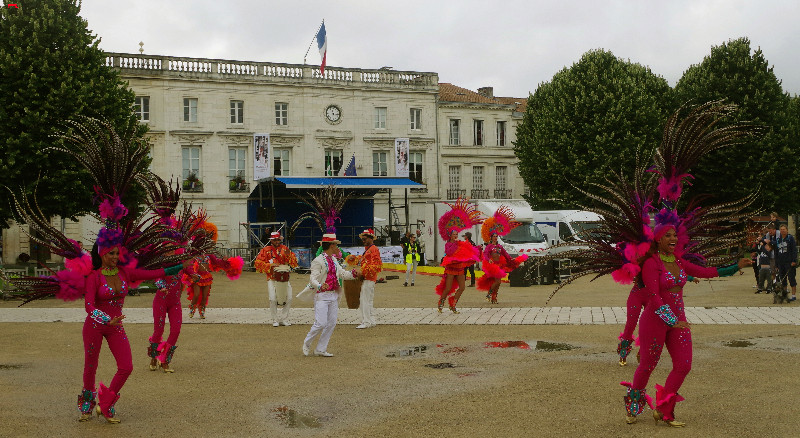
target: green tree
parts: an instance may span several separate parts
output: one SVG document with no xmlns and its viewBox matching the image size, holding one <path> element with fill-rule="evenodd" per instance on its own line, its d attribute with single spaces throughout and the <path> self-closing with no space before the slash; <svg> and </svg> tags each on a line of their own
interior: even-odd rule
<svg viewBox="0 0 800 438">
<path fill-rule="evenodd" d="M 535 208 L 543 209 L 573 207 L 579 204 L 590 205 L 591 201 L 572 187 L 586 187 L 587 183 L 604 181 L 610 169 L 630 174 L 635 167 L 637 152 L 644 161 L 649 159 L 661 136 L 661 129 L 672 108 L 671 89 L 665 79 L 654 74 L 647 67 L 617 58 L 610 51 L 596 50 L 585 53 L 577 63 L 558 72 L 550 82 L 541 84 L 529 98 L 527 109 L 522 122 L 518 127 L 515 148 L 521 176 L 532 192 L 528 200 Z"/>
<path fill-rule="evenodd" d="M 46 216 L 75 217 L 91 210 L 91 179 L 75 160 L 63 153 L 44 150 L 50 146 L 63 144 L 53 134 L 65 128 L 64 121 L 82 115 L 107 119 L 120 133 L 136 121 L 132 108 L 135 96 L 115 71 L 106 65 L 106 57 L 98 45 L 100 40 L 89 31 L 86 21 L 79 16 L 80 4 L 74 0 L 28 0 L 18 3 L 18 8 L 3 7 L 0 16 L 0 184 L 17 192 L 21 189 L 30 195 L 35 191 L 39 207 Z M 0 228 L 7 227 L 7 220 L 13 219 L 8 190 L 0 189 Z M 130 195 L 135 199 L 141 199 L 143 190 Z M 127 197 L 129 207 L 135 207 L 137 202 Z M 142 135 L 147 128 L 139 127 L 137 132 Z"/>
<path fill-rule="evenodd" d="M 714 195 L 717 202 L 736 200 L 752 192 L 760 183 L 761 191 L 761 206 L 766 211 L 776 210 L 783 214 L 800 211 L 800 197 L 793 189 L 800 181 L 795 169 L 800 168 L 800 156 L 790 148 L 791 136 L 792 125 L 789 110 L 790 97 L 782 90 L 781 81 L 776 77 L 760 49 L 751 50 L 749 38 L 740 38 L 712 48 L 710 54 L 699 64 L 693 65 L 685 71 L 675 88 L 677 102 L 703 103 L 712 100 L 723 99 L 740 106 L 734 118 L 739 121 L 750 121 L 765 127 L 765 135 L 752 141 L 714 152 L 703 158 L 692 172 L 695 177 L 688 192 L 694 194 L 705 193 Z"/>
</svg>

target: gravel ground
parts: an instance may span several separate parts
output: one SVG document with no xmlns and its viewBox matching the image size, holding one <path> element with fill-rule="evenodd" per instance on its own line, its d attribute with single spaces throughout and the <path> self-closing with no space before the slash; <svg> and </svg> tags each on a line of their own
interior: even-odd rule
<svg viewBox="0 0 800 438">
<path fill-rule="evenodd" d="M 380 326 L 365 331 L 342 325 L 336 329 L 329 350 L 337 355 L 333 358 L 303 357 L 300 347 L 308 325 L 274 328 L 270 325 L 185 324 L 173 363 L 176 373 L 149 372 L 145 353 L 151 325 L 127 324 L 136 368 L 122 391 L 117 410 L 122 423 L 113 426 L 99 419 L 78 424 L 76 405 L 83 364 L 80 323 L 23 323 L 0 325 L 0 436 L 295 436 L 299 437 L 344 436 L 362 437 L 581 436 L 798 436 L 794 410 L 800 379 L 796 378 L 800 348 L 797 325 L 694 325 L 694 366 L 681 391 L 686 401 L 678 404 L 676 416 L 689 425 L 683 430 L 654 425 L 648 410 L 637 425 L 625 425 L 620 380 L 631 380 L 636 359 L 626 367 L 617 366 L 615 348 L 620 325 L 548 326 Z M 753 294 L 751 275 L 687 286 L 686 306 L 749 306 L 772 305 L 765 296 Z M 549 306 L 623 306 L 628 292 L 605 278 L 592 283 L 583 280 L 557 293 Z M 219 277 L 212 292 L 209 313 L 216 307 L 266 307 L 265 286 L 261 275 L 246 273 L 235 283 Z M 403 287 L 400 279 L 376 286 L 376 307 L 430 307 L 436 302 L 432 290 L 436 277 L 418 277 L 415 288 Z M 500 292 L 500 306 L 526 307 L 543 305 L 553 287 L 508 288 L 506 284 Z M 115 371 L 114 359 L 106 347 L 101 353 L 98 381 L 108 382 Z M 649 384 L 651 395 L 655 383 L 663 383 L 670 366 L 666 353 Z M 480 293 L 468 288 L 460 305 L 467 307 L 487 306 Z M 522 341 L 533 348 L 490 348 L 486 342 Z M 125 306 L 148 307 L 153 295 L 129 297 Z M 36 307 L 80 307 L 82 303 L 64 303 L 48 300 L 29 304 Z M 292 280 L 296 293 L 304 284 L 305 277 Z M 18 305 L 8 300 L 1 307 Z"/>
</svg>

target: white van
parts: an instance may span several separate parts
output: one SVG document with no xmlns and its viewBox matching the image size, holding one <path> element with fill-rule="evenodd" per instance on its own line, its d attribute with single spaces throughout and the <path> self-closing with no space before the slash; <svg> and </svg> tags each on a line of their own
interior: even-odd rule
<svg viewBox="0 0 800 438">
<path fill-rule="evenodd" d="M 514 213 L 516 221 L 521 223 L 522 225 L 512 230 L 508 235 L 498 238 L 498 241 L 512 257 L 523 254 L 531 256 L 547 255 L 549 246 L 542 233 L 534 222 L 534 213 L 527 201 L 516 198 L 516 200 L 479 200 L 473 201 L 483 216 L 488 217 L 495 213 L 501 206 L 506 206 Z M 435 250 L 437 262 L 444 256 L 444 240 L 438 234 L 438 227 L 436 227 L 436 245 Z M 481 235 L 481 225 L 476 225 L 470 230 L 472 234 L 472 240 L 479 246 L 484 244 Z M 450 208 L 443 202 L 435 202 L 435 212 L 437 219 Z M 459 234 L 463 236 L 464 232 Z"/>
<path fill-rule="evenodd" d="M 581 246 L 581 233 L 591 230 L 600 226 L 601 216 L 593 212 L 577 210 L 555 210 L 551 211 L 537 211 L 533 212 L 533 220 L 541 231 L 549 245 L 552 246 L 567 242 L 574 242 L 577 244 L 551 249 L 550 254 L 556 254 L 562 252 L 580 248 Z"/>
</svg>

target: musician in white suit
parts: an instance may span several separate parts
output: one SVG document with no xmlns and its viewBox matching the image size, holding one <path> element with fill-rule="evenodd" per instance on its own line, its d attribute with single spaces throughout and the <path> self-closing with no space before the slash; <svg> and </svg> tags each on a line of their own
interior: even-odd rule
<svg viewBox="0 0 800 438">
<path fill-rule="evenodd" d="M 337 240 L 335 234 L 324 234 L 321 243 L 323 252 L 311 262 L 311 275 L 308 288 L 315 292 L 314 303 L 315 321 L 305 339 L 302 347 L 304 355 L 309 356 L 311 351 L 311 344 L 314 338 L 320 335 L 314 352 L 315 356 L 332 357 L 333 355 L 326 350 L 337 321 L 339 293 L 340 293 L 339 278 L 347 280 L 355 279 L 360 273 L 359 267 L 349 271 L 344 270 L 333 255 L 339 252 L 338 246 L 341 242 Z"/>
</svg>

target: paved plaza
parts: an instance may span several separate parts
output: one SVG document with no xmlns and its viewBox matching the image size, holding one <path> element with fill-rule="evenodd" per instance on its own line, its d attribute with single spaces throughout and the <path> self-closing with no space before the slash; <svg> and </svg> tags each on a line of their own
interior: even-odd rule
<svg viewBox="0 0 800 438">
<path fill-rule="evenodd" d="M 461 309 L 459 314 L 453 314 L 446 307 L 440 315 L 435 308 L 378 308 L 374 312 L 380 324 L 389 325 L 568 325 L 625 324 L 625 308 L 621 307 L 483 307 Z M 800 306 L 786 305 L 779 307 L 686 307 L 687 319 L 695 324 L 800 324 Z M 0 308 L 0 323 L 37 322 L 83 322 L 87 315 L 83 308 L 24 308 Z M 184 324 L 268 324 L 268 311 L 264 308 L 210 308 L 206 320 L 184 317 Z M 125 324 L 152 324 L 153 318 L 151 308 L 126 308 Z M 313 308 L 298 308 L 292 310 L 292 324 L 309 325 L 314 321 Z M 356 325 L 360 323 L 359 311 L 355 309 L 339 309 L 339 325 Z"/>
</svg>

